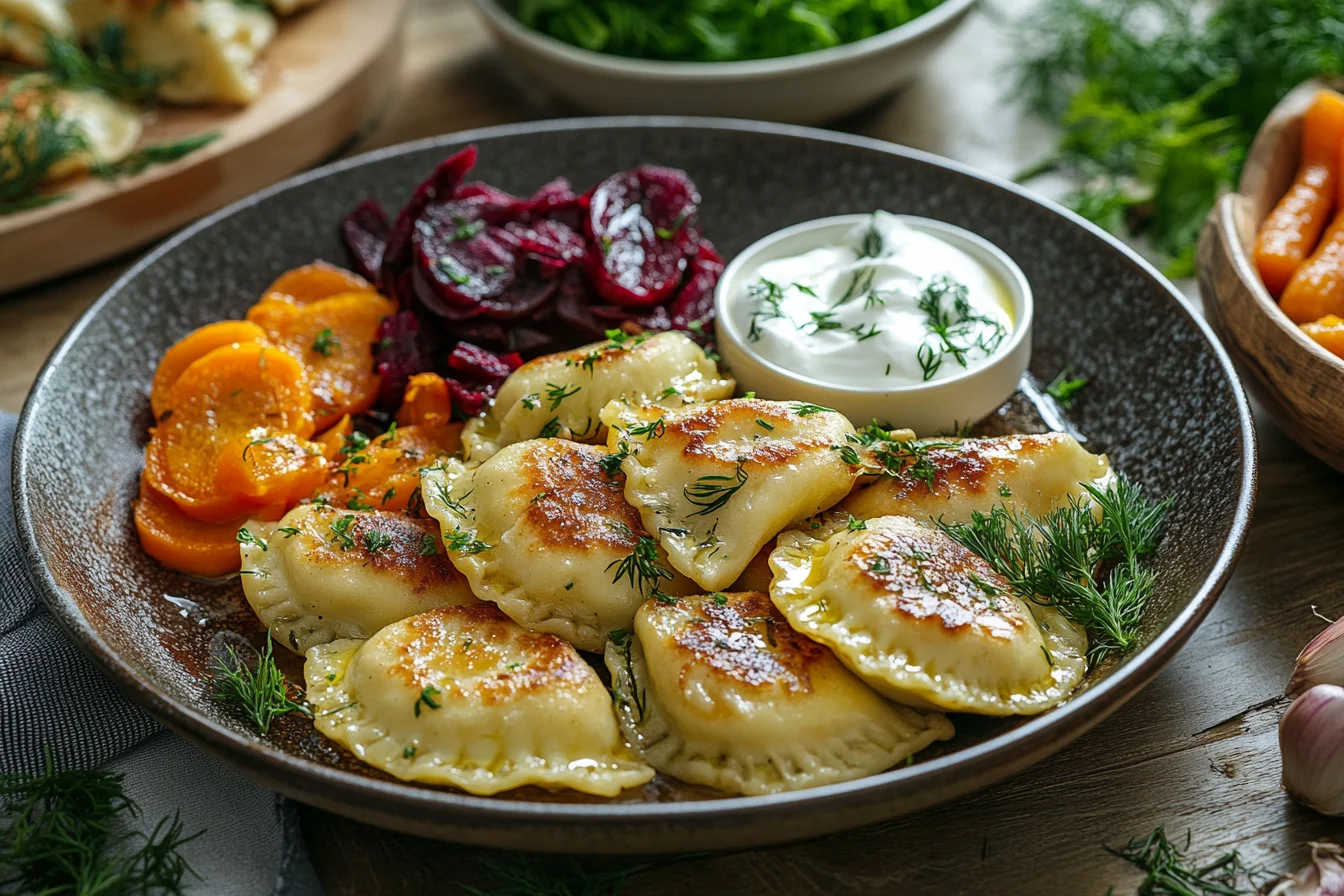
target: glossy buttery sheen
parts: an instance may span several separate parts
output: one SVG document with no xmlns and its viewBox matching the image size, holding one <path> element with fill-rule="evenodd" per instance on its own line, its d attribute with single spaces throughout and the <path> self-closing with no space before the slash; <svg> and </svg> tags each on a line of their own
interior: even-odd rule
<svg viewBox="0 0 1344 896">
<path fill-rule="evenodd" d="M 780 367 L 837 386 L 898 387 L 951 377 L 984 363 L 1006 345 L 1013 326 L 1008 288 L 983 263 L 937 236 L 911 228 L 894 215 L 878 211 L 835 244 L 818 246 L 800 255 L 766 261 L 730 300 L 732 318 L 754 352 Z M 965 288 L 964 306 L 954 300 L 955 292 L 927 292 L 941 282 Z M 935 314 L 919 305 L 934 295 Z M 939 321 L 945 326 L 944 337 L 935 332 Z"/>
<path fill-rule="evenodd" d="M 393 513 L 344 511 L 324 506 L 300 505 L 275 523 L 250 521 L 247 528 L 266 548 L 254 542 L 241 545 L 243 589 L 249 603 L 276 640 L 298 653 L 339 638 L 368 638 L 384 626 L 436 607 L 479 603 L 439 545 L 437 527 L 431 522 Z M 372 551 L 369 544 L 382 545 Z"/>
<path fill-rule="evenodd" d="M 695 588 L 686 577 L 675 574 L 643 525 L 638 512 L 624 499 L 622 482 L 606 475 L 599 463 L 607 455 L 601 448 L 558 439 L 535 439 L 513 444 L 471 470 L 453 459 L 422 471 L 422 490 L 428 511 L 441 525 L 449 555 L 479 597 L 496 603 L 508 616 L 531 629 L 556 634 L 585 650 L 601 652 L 610 630 L 629 626 L 639 605 L 656 590 L 681 595 Z M 647 560 L 667 573 L 651 580 L 620 568 L 640 549 L 653 552 Z M 461 545 L 452 549 L 455 533 L 461 533 Z"/>
<path fill-rule="evenodd" d="M 605 661 L 611 673 L 623 730 L 652 766 L 678 778 L 733 793 L 754 795 L 806 788 L 860 777 L 892 767 L 935 741 L 953 737 L 953 726 L 942 713 L 924 713 L 886 701 L 846 669 L 829 649 L 792 630 L 764 593 L 736 593 L 684 598 L 673 603 L 650 601 L 640 609 L 632 632 L 619 632 L 606 649 Z"/>
<path fill-rule="evenodd" d="M 893 699 L 913 706 L 998 716 L 1038 713 L 1062 701 L 1077 687 L 1086 671 L 1087 635 L 1056 610 L 1023 600 L 985 561 L 933 527 L 909 517 L 872 518 L 858 531 L 840 525 L 783 533 L 769 563 L 775 574 L 770 590 L 772 600 L 796 630 L 827 645 L 865 682 Z"/>
<path fill-rule="evenodd" d="M 368 763 L 403 780 L 452 785 L 485 796 L 528 784 L 572 789 L 608 797 L 649 780 L 654 773 L 622 744 L 608 692 L 595 672 L 568 643 L 552 635 L 526 631 L 491 605 L 442 608 L 389 625 L 367 641 L 342 640 L 310 649 L 304 668 L 316 728 Z"/>
</svg>

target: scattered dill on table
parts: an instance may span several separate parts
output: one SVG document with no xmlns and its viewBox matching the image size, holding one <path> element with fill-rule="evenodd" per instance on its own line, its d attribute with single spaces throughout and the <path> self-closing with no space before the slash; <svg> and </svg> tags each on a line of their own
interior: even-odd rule
<svg viewBox="0 0 1344 896">
<path fill-rule="evenodd" d="M 125 822 L 140 817 L 140 808 L 126 795 L 121 774 L 100 770 L 58 770 L 48 747 L 42 774 L 0 774 L 0 892 L 42 894 L 183 894 L 185 878 L 195 876 L 179 849 L 202 834 L 185 835 L 179 815 L 161 818 L 148 834 L 125 830 Z"/>
<path fill-rule="evenodd" d="M 1260 891 L 1260 886 L 1275 876 L 1262 867 L 1247 865 L 1236 850 L 1226 852 L 1209 862 L 1193 863 L 1187 857 L 1192 839 L 1188 831 L 1181 846 L 1169 839 L 1162 825 L 1146 836 L 1136 838 L 1121 848 L 1106 847 L 1107 851 L 1145 872 L 1145 876 L 1135 891 L 1138 896 L 1250 896 Z"/>
</svg>

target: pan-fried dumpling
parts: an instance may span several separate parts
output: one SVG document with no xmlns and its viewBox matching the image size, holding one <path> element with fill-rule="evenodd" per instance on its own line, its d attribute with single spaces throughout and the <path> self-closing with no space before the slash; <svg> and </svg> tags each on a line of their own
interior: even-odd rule
<svg viewBox="0 0 1344 896">
<path fill-rule="evenodd" d="M 534 359 L 513 372 L 504 383 L 487 415 L 468 422 L 462 434 L 466 459 L 474 464 L 483 461 L 505 446 L 534 437 L 561 437 L 595 444 L 602 440 L 600 413 L 608 402 L 625 397 L 631 401 L 677 407 L 691 402 L 730 397 L 735 387 L 734 380 L 721 378 L 716 365 L 697 344 L 679 331 L 646 336 L 630 336 L 611 330 L 613 339 Z"/>
<path fill-rule="evenodd" d="M 894 766 L 935 741 L 950 739 L 954 728 L 942 713 L 922 713 L 884 700 L 841 665 L 830 650 L 792 630 L 763 593 L 733 593 L 679 599 L 673 603 L 647 602 L 637 614 L 633 631 L 615 631 L 604 656 L 613 681 L 622 727 L 627 737 L 656 769 L 686 781 L 748 796 L 794 790 L 863 777 Z"/>
<path fill-rule="evenodd" d="M 248 522 L 247 531 L 250 536 L 241 546 L 244 593 L 256 614 L 279 642 L 298 652 L 340 638 L 368 638 L 388 624 L 437 607 L 479 603 L 440 545 L 435 523 L 392 513 L 342 511 L 328 506 L 300 505 L 276 523 Z"/>
<path fill-rule="evenodd" d="M 473 794 L 486 795 L 529 784 L 610 796 L 648 781 L 654 773 L 621 743 L 608 692 L 595 672 L 568 643 L 554 636 L 526 631 L 490 605 L 440 608 L 387 626 L 367 641 L 342 640 L 310 649 L 305 666 L 307 695 L 318 731 L 344 746 L 362 760 L 402 780 L 457 786 Z"/>
<path fill-rule="evenodd" d="M 1022 600 L 986 562 L 940 531 L 906 516 L 869 519 L 860 530 L 843 527 L 830 537 L 816 537 L 804 531 L 784 532 L 770 560 L 775 574 L 770 597 L 796 630 L 833 648 L 842 661 L 870 685 L 895 700 L 914 706 L 999 716 L 1038 713 L 1062 701 L 1078 686 L 1086 670 L 1087 635 L 1055 610 Z"/>
<path fill-rule="evenodd" d="M 136 65 L 158 69 L 166 74 L 157 91 L 159 98 L 174 103 L 250 103 L 260 93 L 261 79 L 254 66 L 259 56 L 275 35 L 276 21 L 268 10 L 227 0 L 173 0 L 169 2 L 147 2 L 143 0 L 71 0 L 68 9 L 76 31 L 83 38 L 115 21 L 123 28 L 126 53 Z"/>
<path fill-rule="evenodd" d="M 73 24 L 61 0 L 0 0 L 0 57 L 32 65 L 44 65 L 47 59 L 46 41 L 47 35 L 68 40 L 73 33 Z"/>
<path fill-rule="evenodd" d="M 614 403 L 603 412 L 604 422 L 611 426 L 610 445 L 622 455 L 626 498 L 640 510 L 646 529 L 657 534 L 673 566 L 709 591 L 726 589 L 746 568 L 756 553 L 781 530 L 835 504 L 849 492 L 858 474 L 832 446 L 843 445 L 855 430 L 843 415 L 816 405 L 742 398 L 689 406 L 665 412 Z"/>
<path fill-rule="evenodd" d="M 584 650 L 601 651 L 610 630 L 629 626 L 641 602 L 656 594 L 683 594 L 694 586 L 669 568 L 664 554 L 642 525 L 638 513 L 625 500 L 619 475 L 613 479 L 602 468 L 606 453 L 600 448 L 559 439 L 541 439 L 513 444 L 472 470 L 453 459 L 422 471 L 422 492 L 428 511 L 440 522 L 451 560 L 466 577 L 475 595 L 498 604 L 507 615 L 529 629 L 557 634 Z"/>
<path fill-rule="evenodd" d="M 970 522 L 972 512 L 986 513 L 999 504 L 1039 518 L 1073 498 L 1087 499 L 1084 482 L 1104 490 L 1114 478 L 1106 456 L 1089 454 L 1072 435 L 1060 433 L 960 440 L 950 439 L 914 441 L 930 465 L 923 478 L 907 471 L 897 476 L 883 475 L 870 485 L 861 485 L 835 509 L 861 519 L 893 515 L 941 519 L 947 522 Z"/>
</svg>

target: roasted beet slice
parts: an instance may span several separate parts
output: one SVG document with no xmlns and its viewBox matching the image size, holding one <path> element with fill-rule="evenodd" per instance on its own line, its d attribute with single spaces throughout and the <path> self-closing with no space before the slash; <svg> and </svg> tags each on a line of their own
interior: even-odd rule
<svg viewBox="0 0 1344 896">
<path fill-rule="evenodd" d="M 394 409 L 399 406 L 408 380 L 412 375 L 433 369 L 429 343 L 415 313 L 406 309 L 384 318 L 380 323 L 375 342 L 375 368 L 382 378 L 378 402 L 379 408 Z"/>
<path fill-rule="evenodd" d="M 349 212 L 341 223 L 341 234 L 353 267 L 366 280 L 377 283 L 391 228 L 386 213 L 376 200 L 366 199 Z"/>
<path fill-rule="evenodd" d="M 485 383 L 500 385 L 515 370 L 523 363 L 522 358 L 516 353 L 501 354 L 492 352 L 467 342 L 459 342 L 448 356 L 447 361 L 448 367 L 463 379 L 476 383 Z"/>
<path fill-rule="evenodd" d="M 647 331 L 660 332 L 672 329 L 674 323 L 666 306 L 656 306 L 637 316 L 631 314 L 631 309 L 620 306 L 606 305 L 589 306 L 594 317 L 605 323 L 605 329 L 614 329 L 627 322 L 636 324 L 641 329 Z"/>
<path fill-rule="evenodd" d="M 509 222 L 502 227 L 513 240 L 513 244 L 521 251 L 544 258 L 555 259 L 566 264 L 583 259 L 586 251 L 585 242 L 582 235 L 563 223 L 551 220 L 540 220 L 531 223 Z"/>
<path fill-rule="evenodd" d="M 483 182 L 468 182 L 460 185 L 453 195 L 453 199 L 481 199 L 487 205 L 493 206 L 510 207 L 529 202 Z"/>
<path fill-rule="evenodd" d="M 455 203 L 431 208 L 416 224 L 414 242 L 417 277 L 414 282 L 417 298 L 432 312 L 454 320 L 472 316 L 482 310 L 482 300 L 500 296 L 516 279 L 517 259 L 513 251 L 499 236 L 499 231 L 480 221 L 470 221 L 457 213 L 460 207 Z"/>
<path fill-rule="evenodd" d="M 581 199 L 573 190 L 569 181 L 563 177 L 558 177 L 539 188 L 527 201 L 529 210 L 534 216 L 552 218 L 569 217 L 569 213 L 580 211 Z"/>
<path fill-rule="evenodd" d="M 497 320 L 510 321 L 533 317 L 557 295 L 560 284 L 558 279 L 518 278 L 499 295 L 481 300 L 481 307 L 486 315 Z"/>
<path fill-rule="evenodd" d="M 378 283 L 382 292 L 405 307 L 409 307 L 412 298 L 411 269 L 415 261 L 412 241 L 418 219 L 433 202 L 450 199 L 455 193 L 462 180 L 475 164 L 477 157 L 476 145 L 469 146 L 441 162 L 430 176 L 417 187 L 410 200 L 401 210 L 389 234 L 379 273 Z"/>
<path fill-rule="evenodd" d="M 601 338 L 611 322 L 600 319 L 593 314 L 593 302 L 599 301 L 586 278 L 581 275 L 578 268 L 574 267 L 569 269 L 562 279 L 555 307 L 556 318 L 572 329 L 578 338 L 585 341 Z"/>
<path fill-rule="evenodd" d="M 680 330 L 691 330 L 693 325 L 698 325 L 701 331 L 712 331 L 715 310 L 714 299 L 716 287 L 725 267 L 724 261 L 709 241 L 701 239 L 696 256 L 691 260 L 684 283 L 670 304 L 671 327 Z"/>
<path fill-rule="evenodd" d="M 488 385 L 477 385 L 467 384 L 451 377 L 445 377 L 448 386 L 451 404 L 454 412 L 460 419 L 478 416 L 484 412 L 490 401 L 497 393 L 499 387 Z"/>
<path fill-rule="evenodd" d="M 643 166 L 611 176 L 595 187 L 590 196 L 585 228 L 589 241 L 587 267 L 596 290 L 606 301 L 625 306 L 647 306 L 661 303 L 677 288 L 699 236 L 694 223 L 700 197 L 685 172 L 653 166 Z"/>
</svg>

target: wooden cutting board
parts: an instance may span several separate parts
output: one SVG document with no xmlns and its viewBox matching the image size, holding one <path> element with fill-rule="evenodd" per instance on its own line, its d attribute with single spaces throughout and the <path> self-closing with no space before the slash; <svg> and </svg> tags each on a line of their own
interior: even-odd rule
<svg viewBox="0 0 1344 896">
<path fill-rule="evenodd" d="M 407 0 L 326 0 L 313 9 L 282 21 L 276 39 L 263 56 L 263 92 L 249 107 L 157 108 L 147 114 L 142 146 L 216 130 L 222 133 L 216 141 L 172 164 L 151 167 L 140 174 L 111 181 L 86 176 L 63 184 L 67 198 L 49 205 L 0 218 L 0 294 L 99 262 L 154 240 L 207 213 L 324 159 L 355 134 L 396 87 Z"/>
</svg>

